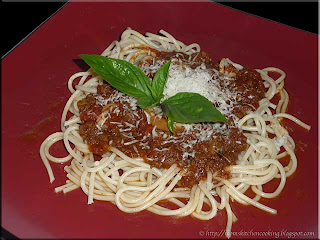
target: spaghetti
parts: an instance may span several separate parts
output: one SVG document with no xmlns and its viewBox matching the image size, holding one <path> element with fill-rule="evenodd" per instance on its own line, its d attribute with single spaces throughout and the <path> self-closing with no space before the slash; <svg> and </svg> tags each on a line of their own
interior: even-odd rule
<svg viewBox="0 0 320 240">
<path fill-rule="evenodd" d="M 233 155 L 224 155 L 215 150 L 221 158 L 225 158 L 228 164 L 210 168 L 200 174 L 197 169 L 191 173 L 200 176 L 184 182 L 188 168 L 183 168 L 179 161 L 164 165 L 139 153 L 144 149 L 148 153 L 148 144 L 132 136 L 132 129 L 142 129 L 137 120 L 143 119 L 147 123 L 155 126 L 149 134 L 149 138 L 162 137 L 166 139 L 168 145 L 179 142 L 175 136 L 168 136 L 165 127 L 161 126 L 161 121 L 154 123 L 157 117 L 161 120 L 162 116 L 159 109 L 140 111 L 142 117 L 138 113 L 135 99 L 115 91 L 103 97 L 99 92 L 104 92 L 103 79 L 91 70 L 74 74 L 68 81 L 68 88 L 72 94 L 65 106 L 61 120 L 61 131 L 48 136 L 40 147 L 40 154 L 49 176 L 51 184 L 55 179 L 49 161 L 59 163 L 72 162 L 64 168 L 67 174 L 67 180 L 65 185 L 55 188 L 56 192 L 66 193 L 79 188 L 88 196 L 88 205 L 96 200 L 109 201 L 116 205 L 122 211 L 131 213 L 147 210 L 159 215 L 172 216 L 184 216 L 191 215 L 196 218 L 206 220 L 214 218 L 218 210 L 226 209 L 227 215 L 226 235 L 230 238 L 232 223 L 237 220 L 231 209 L 230 198 L 244 205 L 251 205 L 276 215 L 277 211 L 258 202 L 262 198 L 273 198 L 279 195 L 286 183 L 286 178 L 293 174 L 297 167 L 297 159 L 294 152 L 295 144 L 288 132 L 281 124 L 282 119 L 287 118 L 309 131 L 310 127 L 293 116 L 285 113 L 289 102 L 289 96 L 284 87 L 285 72 L 277 68 L 270 67 L 261 70 L 257 69 L 250 73 L 258 75 L 266 91 L 246 95 L 248 99 L 256 100 L 257 106 L 245 102 L 248 107 L 235 111 L 240 97 L 228 87 L 223 88 L 219 84 L 206 92 L 207 86 L 198 90 L 210 100 L 219 102 L 217 108 L 231 120 L 226 124 L 219 123 L 211 124 L 175 124 L 181 130 L 177 135 L 186 136 L 191 132 L 202 143 L 223 134 L 227 125 L 229 132 L 236 131 L 237 143 L 240 147 L 234 152 L 235 158 L 231 159 Z M 113 41 L 101 55 L 128 61 L 137 65 L 149 76 L 153 76 L 163 63 L 165 53 L 176 62 L 170 70 L 172 74 L 167 83 L 164 95 L 168 97 L 180 91 L 175 83 L 182 77 L 185 85 L 197 90 L 192 84 L 195 79 L 208 77 L 208 81 L 215 79 L 229 84 L 234 82 L 241 71 L 247 74 L 248 70 L 226 58 L 222 60 L 208 72 L 207 67 L 211 60 L 200 52 L 199 44 L 186 45 L 161 29 L 160 35 L 148 33 L 144 36 L 129 28 L 122 33 L 120 41 Z M 118 144 L 112 144 L 116 139 L 108 139 L 106 148 L 98 149 L 93 148 L 99 135 L 104 136 L 103 130 L 112 124 L 118 127 L 117 133 L 128 138 L 118 140 Z M 123 103 L 122 110 L 126 107 L 136 116 L 136 125 L 124 120 L 112 121 L 111 113 L 120 114 L 114 104 Z M 52 145 L 62 139 L 69 155 L 62 158 L 57 158 L 51 155 L 49 150 Z M 273 193 L 264 192 L 263 186 L 275 178 L 281 179 L 277 188 Z M 87 109 L 87 119 L 83 118 L 84 106 L 94 96 L 94 103 L 100 105 L 102 110 L 95 112 L 94 108 Z M 180 157 L 186 159 L 186 166 L 192 165 L 189 160 L 197 157 L 198 152 L 186 150 Z M 166 200 L 177 206 L 174 210 L 160 205 L 160 200 Z M 88 129 L 83 130 L 87 120 L 96 130 L 93 137 Z M 287 155 L 291 158 L 287 166 L 283 166 L 279 160 Z M 274 80 L 269 76 L 269 72 L 276 72 L 281 76 Z M 190 139 L 182 143 L 185 148 L 190 150 Z M 277 95 L 281 97 L 275 105 L 270 101 Z M 255 195 L 252 199 L 246 195 L 250 188 Z M 152 148 L 160 152 L 170 150 L 157 147 Z M 195 59 L 201 60 L 198 65 L 194 65 Z M 101 159 L 96 159 L 96 154 L 100 155 Z M 73 116 L 67 119 L 68 112 Z M 204 210 L 206 204 L 210 210 Z M 89 119 L 96 113 L 96 118 Z M 78 84 L 73 83 L 78 78 Z"/>
</svg>

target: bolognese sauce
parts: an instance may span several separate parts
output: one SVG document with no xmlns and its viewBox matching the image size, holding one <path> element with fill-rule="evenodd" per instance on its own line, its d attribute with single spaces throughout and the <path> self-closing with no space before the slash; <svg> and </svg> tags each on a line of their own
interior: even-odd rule
<svg viewBox="0 0 320 240">
<path fill-rule="evenodd" d="M 250 111 L 254 111 L 258 106 L 258 102 L 265 96 L 265 89 L 259 73 L 248 67 L 238 69 L 231 64 L 227 64 L 223 69 L 219 69 L 219 64 L 213 62 L 205 52 L 196 53 L 189 55 L 178 52 L 159 52 L 154 50 L 153 57 L 138 60 L 137 65 L 152 79 L 157 70 L 166 62 L 171 59 L 172 61 L 167 82 L 168 88 L 174 84 L 174 79 L 179 77 L 179 81 L 187 85 L 191 83 L 181 77 L 188 73 L 185 79 L 195 76 L 199 78 L 203 77 L 208 78 L 203 82 L 214 106 L 228 118 L 228 123 L 217 123 L 175 124 L 175 134 L 171 133 L 167 126 L 167 120 L 160 107 L 155 107 L 145 110 L 138 107 L 136 99 L 122 93 L 105 82 L 97 86 L 97 93 L 89 94 L 83 99 L 78 102 L 81 122 L 79 133 L 89 146 L 90 151 L 100 156 L 107 152 L 110 146 L 115 147 L 130 157 L 134 158 L 139 157 L 152 166 L 159 168 L 167 168 L 176 163 L 183 171 L 183 176 L 178 185 L 185 187 L 191 187 L 206 177 L 208 170 L 221 177 L 228 178 L 229 174 L 226 167 L 236 163 L 239 154 L 247 149 L 246 138 L 237 126 L 237 121 Z M 167 89 L 164 93 L 166 98 L 172 93 Z M 178 85 L 175 91 L 179 91 Z"/>
</svg>

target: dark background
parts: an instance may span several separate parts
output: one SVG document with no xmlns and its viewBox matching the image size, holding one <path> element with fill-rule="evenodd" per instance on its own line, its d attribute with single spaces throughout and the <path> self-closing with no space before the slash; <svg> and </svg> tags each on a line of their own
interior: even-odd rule
<svg viewBox="0 0 320 240">
<path fill-rule="evenodd" d="M 63 0 L 59 2 L 2 2 L 1 5 L 2 30 L 1 39 L 1 56 L 3 57 L 31 32 L 62 7 L 66 4 Z M 271 20 L 312 33 L 318 34 L 318 2 L 245 2 L 219 2 L 220 4 Z M 1 230 L 1 239 L 17 239 L 12 235 L 3 229 Z"/>
<path fill-rule="evenodd" d="M 65 0 L 58 2 L 2 2 L 1 7 L 2 28 L 1 47 L 1 56 L 3 56 L 15 46 L 30 33 L 65 4 Z M 318 2 L 244 2 L 219 2 L 220 4 L 246 12 L 287 25 L 310 32 L 318 34 Z"/>
</svg>

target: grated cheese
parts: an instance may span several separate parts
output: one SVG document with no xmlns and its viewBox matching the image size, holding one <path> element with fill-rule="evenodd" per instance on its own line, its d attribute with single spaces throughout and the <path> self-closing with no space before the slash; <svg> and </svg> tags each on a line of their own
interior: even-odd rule
<svg viewBox="0 0 320 240">
<path fill-rule="evenodd" d="M 288 136 L 284 135 L 284 136 L 272 139 L 274 144 L 275 144 L 276 149 L 279 151 L 280 151 L 280 148 L 287 142 L 288 138 Z"/>
<path fill-rule="evenodd" d="M 175 95 L 181 92 L 190 92 L 197 93 L 205 97 L 210 101 L 217 106 L 217 108 L 223 115 L 228 116 L 232 113 L 233 107 L 236 102 L 237 92 L 232 92 L 228 89 L 220 86 L 220 81 L 223 76 L 217 73 L 212 73 L 210 70 L 206 69 L 205 65 L 203 64 L 194 69 L 190 68 L 189 66 L 185 66 L 185 71 L 182 71 L 176 67 L 178 66 L 173 64 L 170 67 L 168 79 L 164 91 L 164 97 L 162 101 Z M 232 80 L 224 80 L 225 81 L 234 81 Z"/>
<path fill-rule="evenodd" d="M 156 131 L 156 127 L 155 125 L 152 131 L 152 136 L 153 138 L 158 137 L 158 135 Z"/>
</svg>

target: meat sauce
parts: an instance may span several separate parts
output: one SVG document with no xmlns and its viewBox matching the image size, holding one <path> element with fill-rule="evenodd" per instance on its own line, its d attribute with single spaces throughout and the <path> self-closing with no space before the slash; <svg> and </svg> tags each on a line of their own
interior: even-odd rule
<svg viewBox="0 0 320 240">
<path fill-rule="evenodd" d="M 97 93 L 88 95 L 78 102 L 80 113 L 81 124 L 79 130 L 80 134 L 89 146 L 90 151 L 97 155 L 101 156 L 109 150 L 109 146 L 115 147 L 130 157 L 141 157 L 153 167 L 166 169 L 176 163 L 183 171 L 183 176 L 178 185 L 185 187 L 191 187 L 206 178 L 208 170 L 222 178 L 228 178 L 229 174 L 225 167 L 235 164 L 238 159 L 238 155 L 247 148 L 246 139 L 241 130 L 237 128 L 233 118 L 229 118 L 227 123 L 199 123 L 189 130 L 183 125 L 176 124 L 174 135 L 166 127 L 167 118 L 159 112 L 159 109 L 143 110 L 136 106 L 136 99 L 126 95 L 113 88 L 107 82 L 97 86 Z M 247 67 L 239 70 L 229 65 L 228 71 L 234 74 L 234 80 L 226 84 L 221 80 L 221 86 L 237 92 L 238 101 L 233 110 L 233 114 L 239 118 L 243 117 L 248 111 L 253 110 L 258 106 L 258 101 L 264 97 L 265 89 L 259 73 Z M 182 53 L 170 52 L 157 52 L 156 60 L 167 60 L 175 58 L 180 61 L 174 64 L 180 64 L 195 69 L 203 63 L 208 70 L 219 71 L 219 64 L 212 62 L 206 53 L 202 52 L 194 54 L 190 56 Z M 138 65 L 151 65 L 153 60 L 145 60 Z M 149 72 L 147 75 L 152 78 L 154 74 Z"/>
</svg>

